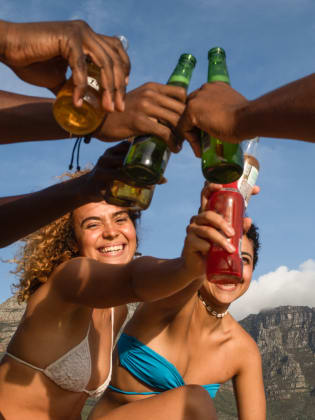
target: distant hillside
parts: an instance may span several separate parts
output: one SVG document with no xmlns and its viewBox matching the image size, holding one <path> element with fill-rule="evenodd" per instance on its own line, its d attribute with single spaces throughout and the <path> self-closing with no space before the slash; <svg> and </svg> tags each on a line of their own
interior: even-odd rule
<svg viewBox="0 0 315 420">
<path fill-rule="evenodd" d="M 240 322 L 244 329 L 254 338 L 258 345 L 262 356 L 265 389 L 267 398 L 268 419 L 273 420 L 308 420 L 315 419 L 315 308 L 300 306 L 283 306 L 254 315 L 250 315 Z M 237 419 L 235 404 L 231 384 L 225 384 L 218 393 L 215 402 L 220 420 Z"/>
<path fill-rule="evenodd" d="M 315 308 L 300 306 L 283 306 L 254 315 L 250 315 L 240 322 L 243 327 L 256 341 L 262 354 L 265 390 L 267 398 L 268 420 L 308 420 L 315 419 Z M 15 296 L 0 304 L 0 352 L 3 352 L 19 321 L 24 311 L 24 307 L 17 304 Z M 221 387 L 214 401 L 217 409 L 219 420 L 225 420 L 237 419 L 236 408 L 231 383 L 229 382 Z"/>
</svg>

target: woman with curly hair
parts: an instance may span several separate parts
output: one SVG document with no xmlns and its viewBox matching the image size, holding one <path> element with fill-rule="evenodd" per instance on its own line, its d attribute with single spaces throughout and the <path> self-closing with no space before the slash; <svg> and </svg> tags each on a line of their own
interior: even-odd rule
<svg viewBox="0 0 315 420">
<path fill-rule="evenodd" d="M 137 238 L 135 226 L 139 214 L 102 201 L 85 204 L 27 237 L 17 262 L 16 272 L 20 277 L 18 300 L 27 302 L 25 313 L 10 343 L 0 365 L 0 411 L 6 419 L 40 420 L 57 419 L 78 419 L 87 397 L 100 395 L 107 387 L 111 377 L 112 364 L 111 359 L 114 340 L 127 314 L 126 302 L 153 301 L 167 297 L 195 283 L 204 273 L 204 256 L 209 249 L 210 241 L 220 244 L 228 251 L 228 242 L 226 238 L 230 236 L 228 225 L 224 220 L 220 220 L 220 227 L 226 236 L 216 233 L 212 227 L 212 215 L 206 212 L 198 224 L 192 222 L 188 229 L 181 257 L 166 260 L 150 257 L 134 258 L 137 246 Z M 193 419 L 215 418 L 215 411 L 209 394 L 200 386 L 190 385 L 160 394 L 154 398 L 150 420 L 168 419 L 170 415 L 173 420 Z M 147 411 L 147 401 L 140 401 L 132 405 L 118 408 L 121 416 L 135 418 L 144 403 Z"/>
</svg>

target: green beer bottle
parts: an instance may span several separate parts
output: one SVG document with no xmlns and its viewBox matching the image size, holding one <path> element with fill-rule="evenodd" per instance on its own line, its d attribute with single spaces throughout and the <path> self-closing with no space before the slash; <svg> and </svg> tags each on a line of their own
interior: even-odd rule
<svg viewBox="0 0 315 420">
<path fill-rule="evenodd" d="M 106 191 L 105 200 L 109 203 L 118 206 L 131 208 L 129 209 L 134 210 L 140 211 L 145 210 L 149 207 L 154 193 L 155 185 L 149 185 L 145 187 L 140 187 L 135 185 L 131 185 L 132 181 L 129 182 L 129 184 L 119 180 L 113 180 Z"/>
<path fill-rule="evenodd" d="M 163 175 L 170 156 L 170 151 L 165 142 L 161 139 L 152 135 L 145 135 L 136 137 L 130 147 L 124 162 L 124 170 L 128 177 L 134 180 L 137 185 L 144 186 L 156 184 L 159 182 Z M 189 85 L 193 70 L 196 64 L 196 58 L 190 54 L 182 54 L 175 69 L 166 84 L 183 87 L 186 91 Z"/>
<path fill-rule="evenodd" d="M 213 137 L 205 132 L 201 132 L 201 149 L 202 171 L 204 176 L 208 181 L 221 184 L 225 184 L 233 182 L 239 179 L 243 172 L 243 153 L 240 145 L 225 142 Z M 209 50 L 208 55 L 209 62 L 208 71 L 208 83 L 220 81 L 229 84 L 230 84 L 229 76 L 226 63 L 226 55 L 224 49 L 219 47 L 216 47 Z"/>
</svg>

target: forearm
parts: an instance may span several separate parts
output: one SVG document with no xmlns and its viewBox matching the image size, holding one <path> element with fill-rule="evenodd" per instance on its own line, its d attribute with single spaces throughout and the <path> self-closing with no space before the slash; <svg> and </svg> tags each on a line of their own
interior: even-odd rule
<svg viewBox="0 0 315 420">
<path fill-rule="evenodd" d="M 4 247 L 44 226 L 63 215 L 69 211 L 83 204 L 88 200 L 88 196 L 84 197 L 80 192 L 80 187 L 82 184 L 83 179 L 77 178 L 61 183 L 57 184 L 40 191 L 24 195 L 12 197 L 5 197 L 0 199 L 0 216 L 1 224 L 0 228 L 1 232 L 0 243 L 0 247 Z"/>
<path fill-rule="evenodd" d="M 315 74 L 313 74 L 281 87 L 245 104 L 245 105 L 236 111 L 236 130 L 239 138 L 252 138 L 256 136 L 282 138 L 294 139 L 315 142 Z"/>
<path fill-rule="evenodd" d="M 10 23 L 3 20 L 0 20 L 0 61 L 3 62 L 4 55 L 6 47 L 7 31 L 8 26 Z"/>
<path fill-rule="evenodd" d="M 64 300 L 76 304 L 99 308 L 118 306 L 131 302 L 148 301 L 155 301 L 169 296 L 181 290 L 193 281 L 192 276 L 185 270 L 182 258 L 167 260 L 162 260 L 151 257 L 141 257 L 125 265 L 109 264 L 105 264 L 89 258 L 77 258 L 69 261 L 56 272 L 54 280 L 54 284 L 56 288 L 62 296 Z"/>
<path fill-rule="evenodd" d="M 1 127 L 0 140 L 0 144 L 5 144 L 17 142 L 48 140 L 63 139 L 69 137 L 69 133 L 66 132 L 58 125 L 53 116 L 52 109 L 53 99 L 28 96 L 2 91 L 0 91 L 0 123 Z"/>
<path fill-rule="evenodd" d="M 154 301 L 166 298 L 180 291 L 189 285 L 197 276 L 194 276 L 185 269 L 184 258 L 179 258 L 166 260 L 158 259 L 151 257 L 144 257 L 135 260 L 131 270 L 132 280 L 132 287 L 139 301 Z"/>
</svg>

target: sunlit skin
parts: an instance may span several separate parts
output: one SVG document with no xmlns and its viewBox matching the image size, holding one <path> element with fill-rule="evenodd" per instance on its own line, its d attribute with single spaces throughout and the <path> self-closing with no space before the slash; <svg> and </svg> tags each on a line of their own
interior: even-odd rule
<svg viewBox="0 0 315 420">
<path fill-rule="evenodd" d="M 92 258 L 98 261 L 113 264 L 126 264 L 132 259 L 136 250 L 136 231 L 126 209 L 109 204 L 104 201 L 94 203 L 90 203 L 82 206 L 75 210 L 73 214 L 75 235 L 79 246 L 80 255 Z"/>
<path fill-rule="evenodd" d="M 203 298 L 210 307 L 220 313 L 225 312 L 231 303 L 243 295 L 249 289 L 253 271 L 253 246 L 252 242 L 243 234 L 242 243 L 243 278 L 241 283 L 221 284 L 216 284 L 205 280 L 200 290 Z"/>
</svg>

